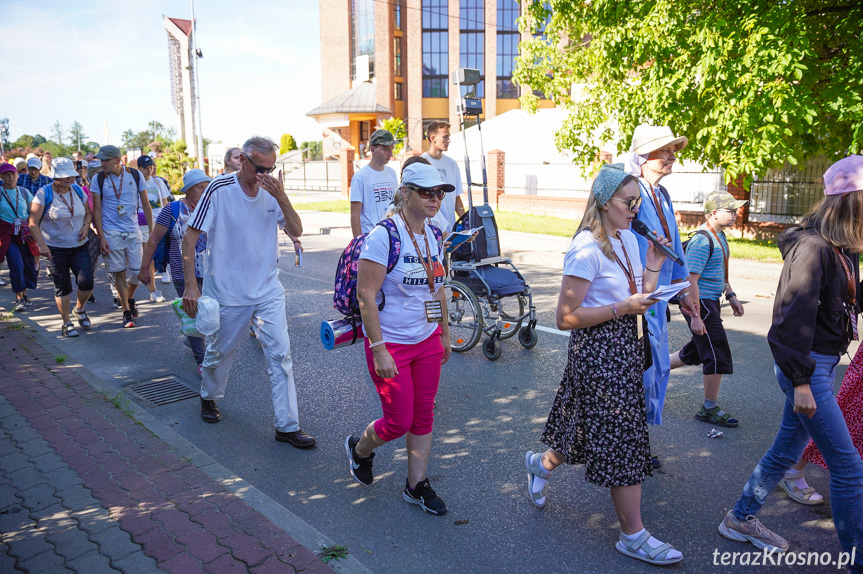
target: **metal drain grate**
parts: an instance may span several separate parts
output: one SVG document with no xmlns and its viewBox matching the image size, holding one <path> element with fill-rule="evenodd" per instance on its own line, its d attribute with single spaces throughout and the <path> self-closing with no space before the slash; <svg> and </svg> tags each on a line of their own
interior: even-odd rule
<svg viewBox="0 0 863 574">
<path fill-rule="evenodd" d="M 199 396 L 199 391 L 191 388 L 187 385 L 179 380 L 176 376 L 172 375 L 129 385 L 125 389 L 131 394 L 145 402 L 151 407 L 157 407 Z"/>
</svg>

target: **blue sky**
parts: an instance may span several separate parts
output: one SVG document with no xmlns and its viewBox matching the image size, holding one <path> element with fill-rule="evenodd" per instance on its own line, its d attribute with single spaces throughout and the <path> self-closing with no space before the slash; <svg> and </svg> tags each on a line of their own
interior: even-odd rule
<svg viewBox="0 0 863 574">
<path fill-rule="evenodd" d="M 94 0 L 84 3 L 61 0 L 29 0 L 22 2 L 0 2 L 0 117 L 9 117 L 12 142 L 23 134 L 50 136 L 52 126 L 58 119 L 66 130 L 74 120 L 81 123 L 88 138 L 104 145 L 103 126 L 106 120 L 110 129 L 110 143 L 118 144 L 123 130 L 142 131 L 152 119 L 179 130 L 178 120 L 171 104 L 167 37 L 161 16 L 190 19 L 189 0 L 134 1 L 122 0 Z M 321 103 L 318 3 L 313 0 L 197 0 L 198 44 L 204 56 L 199 63 L 203 135 L 215 142 L 240 143 L 252 135 L 266 135 L 278 141 L 282 133 L 290 133 L 299 141 L 320 139 L 320 128 L 304 114 Z"/>
</svg>

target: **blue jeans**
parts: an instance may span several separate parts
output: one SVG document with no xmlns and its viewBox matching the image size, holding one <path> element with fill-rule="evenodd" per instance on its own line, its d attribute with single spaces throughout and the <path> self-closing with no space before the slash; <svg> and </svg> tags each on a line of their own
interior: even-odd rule
<svg viewBox="0 0 863 574">
<path fill-rule="evenodd" d="M 830 499 L 834 522 L 842 550 L 849 553 L 856 546 L 856 559 L 851 571 L 863 571 L 863 462 L 851 439 L 846 423 L 833 394 L 835 369 L 840 357 L 811 352 L 810 356 L 817 362 L 811 380 L 810 387 L 817 406 L 815 414 L 811 419 L 804 415 L 794 413 L 794 389 L 790 381 L 776 365 L 775 372 L 780 387 L 786 396 L 782 422 L 773 444 L 755 468 L 733 510 L 735 517 L 740 520 L 757 513 L 768 495 L 778 484 L 788 469 L 799 460 L 811 436 L 821 452 L 830 472 Z"/>
<path fill-rule="evenodd" d="M 205 355 L 206 347 L 205 340 L 201 337 L 195 337 L 187 336 L 187 339 L 192 350 L 196 362 L 199 366 L 203 361 Z M 173 284 L 178 296 L 182 298 L 185 288 L 185 282 L 174 279 Z M 197 281 L 199 292 L 202 288 L 202 279 L 198 278 Z"/>
<path fill-rule="evenodd" d="M 27 246 L 19 245 L 13 241 L 9 247 L 6 255 L 12 289 L 15 293 L 19 293 L 28 289 L 35 289 L 37 285 L 37 276 L 36 259 L 30 252 Z"/>
</svg>

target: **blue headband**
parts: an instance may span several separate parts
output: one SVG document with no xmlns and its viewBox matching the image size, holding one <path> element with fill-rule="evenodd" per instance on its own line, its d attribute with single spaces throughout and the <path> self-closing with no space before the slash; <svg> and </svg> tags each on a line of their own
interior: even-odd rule
<svg viewBox="0 0 863 574">
<path fill-rule="evenodd" d="M 602 165 L 592 185 L 591 192 L 596 198 L 600 207 L 604 206 L 625 180 L 631 176 L 624 171 L 624 164 L 620 163 L 614 164 L 606 164 Z"/>
</svg>

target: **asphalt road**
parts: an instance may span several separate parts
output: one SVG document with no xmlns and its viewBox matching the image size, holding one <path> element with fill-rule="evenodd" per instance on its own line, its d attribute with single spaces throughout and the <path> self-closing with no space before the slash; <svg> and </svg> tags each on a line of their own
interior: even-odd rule
<svg viewBox="0 0 863 574">
<path fill-rule="evenodd" d="M 342 442 L 381 414 L 360 346 L 325 352 L 318 338 L 321 320 L 336 318 L 331 303 L 335 264 L 348 239 L 339 233 L 304 236 L 304 267 L 294 268 L 291 246 L 283 246 L 280 278 L 285 288 L 302 427 L 318 438 L 318 448 L 303 452 L 274 441 L 266 365 L 258 342 L 250 336 L 235 354 L 227 398 L 219 402 L 223 422 L 209 426 L 200 420 L 197 399 L 147 410 L 232 471 L 341 544 L 370 569 L 380 572 L 656 572 L 652 567 L 623 556 L 613 549 L 620 529 L 607 491 L 586 482 L 580 467 L 561 467 L 548 484 L 548 507 L 536 510 L 527 499 L 523 459 L 525 450 L 544 448 L 538 441 L 565 364 L 567 337 L 542 331 L 536 348 L 526 351 L 513 339 L 504 342 L 503 358 L 493 364 L 484 358 L 479 346 L 464 355 L 455 354 L 443 370 L 436 411 L 435 438 L 429 470 L 430 481 L 451 510 L 444 518 L 426 515 L 400 498 L 406 474 L 406 445 L 400 439 L 379 449 L 375 462 L 376 483 L 365 488 L 351 480 Z M 778 429 L 783 399 L 772 374 L 772 360 L 765 340 L 778 266 L 731 263 L 736 289 L 747 307 L 745 318 L 726 317 L 737 373 L 723 381 L 720 404 L 742 422 L 717 440 L 706 437 L 711 426 L 693 419 L 702 397 L 700 370 L 689 369 L 672 374 L 665 410 L 665 425 L 650 428 L 652 448 L 664 465 L 643 487 L 643 519 L 648 530 L 685 553 L 683 562 L 669 569 L 676 572 L 732 571 L 765 572 L 770 568 L 714 566 L 714 551 L 744 552 L 755 548 L 721 538 L 715 530 Z M 39 288 L 30 294 L 37 305 L 26 314 L 68 354 L 67 362 L 79 362 L 118 388 L 172 373 L 194 387 L 200 384 L 191 352 L 182 344 L 177 321 L 168 304 L 141 303 L 137 329 L 122 330 L 120 311 L 112 310 L 103 267 L 97 273 L 97 302 L 89 308 L 94 327 L 77 339 L 62 339 L 48 281 L 41 273 Z M 759 518 L 790 541 L 795 551 L 839 552 L 828 504 L 816 508 L 797 505 L 778 492 L 771 495 Z M 519 265 L 534 291 L 541 326 L 552 327 L 561 269 L 554 256 Z M 688 338 L 685 322 L 676 315 L 670 326 L 672 348 L 679 348 Z M 828 494 L 828 473 L 810 466 L 806 476 L 819 493 Z M 303 215 L 332 221 L 343 227 L 343 219 L 327 214 Z M 838 372 L 837 389 L 849 357 L 844 357 Z M 164 285 L 169 301 L 174 295 L 173 287 Z"/>
</svg>

